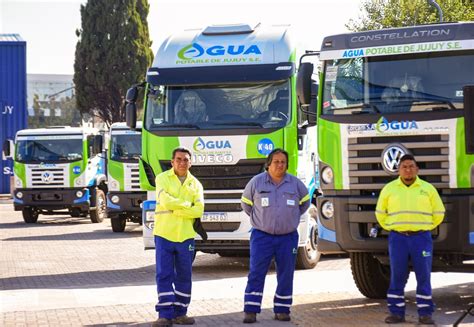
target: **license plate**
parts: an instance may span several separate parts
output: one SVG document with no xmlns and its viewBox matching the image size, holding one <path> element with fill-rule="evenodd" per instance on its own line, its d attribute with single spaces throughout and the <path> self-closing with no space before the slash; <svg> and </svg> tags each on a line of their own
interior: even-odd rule
<svg viewBox="0 0 474 327">
<path fill-rule="evenodd" d="M 202 218 L 201 219 L 202 222 L 224 222 L 228 220 L 228 214 L 224 212 L 211 212 L 209 213 L 204 213 Z"/>
</svg>

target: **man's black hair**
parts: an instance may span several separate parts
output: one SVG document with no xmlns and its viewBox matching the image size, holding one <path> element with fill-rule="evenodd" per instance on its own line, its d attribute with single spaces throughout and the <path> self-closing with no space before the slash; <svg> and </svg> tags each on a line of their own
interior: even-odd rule
<svg viewBox="0 0 474 327">
<path fill-rule="evenodd" d="M 265 170 L 269 171 L 268 170 L 269 166 L 270 166 L 273 159 L 273 156 L 276 154 L 281 153 L 285 155 L 287 163 L 286 166 L 287 166 L 286 168 L 288 169 L 288 159 L 289 157 L 288 152 L 280 148 L 276 148 L 270 152 L 266 160 L 265 165 Z"/>
<path fill-rule="evenodd" d="M 399 164 L 399 167 L 403 161 L 405 161 L 409 160 L 414 161 L 416 166 L 418 167 L 418 164 L 413 155 L 409 154 L 407 154 L 403 155 L 400 159 Z"/>
<path fill-rule="evenodd" d="M 187 153 L 191 159 L 192 154 L 190 150 L 185 147 L 178 147 L 174 149 L 172 153 L 172 159 L 176 158 L 175 157 L 175 155 L 178 151 L 179 152 Z"/>
</svg>

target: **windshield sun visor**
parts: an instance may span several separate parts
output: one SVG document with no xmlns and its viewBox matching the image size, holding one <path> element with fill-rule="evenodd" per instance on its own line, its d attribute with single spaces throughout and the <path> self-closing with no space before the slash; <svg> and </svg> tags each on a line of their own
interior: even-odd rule
<svg viewBox="0 0 474 327">
<path fill-rule="evenodd" d="M 277 81 L 289 79 L 295 72 L 295 64 L 291 62 L 283 62 L 276 64 L 248 65 L 216 66 L 177 68 L 161 68 L 153 67 L 148 70 L 147 77 L 147 82 L 153 85 L 196 85 L 226 83 L 259 82 Z"/>
</svg>

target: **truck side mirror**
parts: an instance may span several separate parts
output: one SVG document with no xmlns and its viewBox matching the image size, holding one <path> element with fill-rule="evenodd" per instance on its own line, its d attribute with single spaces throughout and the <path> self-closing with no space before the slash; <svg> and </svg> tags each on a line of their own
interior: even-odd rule
<svg viewBox="0 0 474 327">
<path fill-rule="evenodd" d="M 474 154 L 474 85 L 468 85 L 463 87 L 464 105 L 464 122 L 465 132 L 466 154 Z"/>
<path fill-rule="evenodd" d="M 13 141 L 9 139 L 6 139 L 3 144 L 2 148 L 2 152 L 3 156 L 5 159 L 11 159 L 13 156 Z"/>
<path fill-rule="evenodd" d="M 129 128 L 134 129 L 136 128 L 137 114 L 136 99 L 137 101 L 138 95 L 138 87 L 134 86 L 130 88 L 129 88 L 126 95 L 126 109 L 125 107 L 126 113 L 125 111 L 126 119 L 126 123 Z"/>
<path fill-rule="evenodd" d="M 296 88 L 297 95 L 298 101 L 301 106 L 309 106 L 311 103 L 311 87 L 312 81 L 311 79 L 313 72 L 314 67 L 312 63 L 305 62 L 307 63 L 301 63 L 299 67 L 297 75 Z"/>
</svg>

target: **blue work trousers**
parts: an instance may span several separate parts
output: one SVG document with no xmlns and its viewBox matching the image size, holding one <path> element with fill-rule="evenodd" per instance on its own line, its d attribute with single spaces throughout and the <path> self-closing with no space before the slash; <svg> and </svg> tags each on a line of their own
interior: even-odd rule
<svg viewBox="0 0 474 327">
<path fill-rule="evenodd" d="M 432 264 L 432 251 L 433 247 L 431 233 L 430 231 L 421 232 L 417 234 L 410 235 L 406 235 L 392 231 L 389 235 L 389 248 L 391 279 L 387 295 L 388 308 L 393 315 L 405 316 L 405 304 L 404 289 L 408 279 L 409 273 L 409 260 L 410 258 L 416 277 L 417 283 L 416 298 L 418 313 L 421 316 L 431 315 L 434 311 L 434 304 L 432 298 L 432 291 L 430 279 Z"/>
<path fill-rule="evenodd" d="M 293 281 L 298 245 L 298 235 L 297 231 L 283 235 L 272 235 L 253 228 L 250 239 L 250 269 L 244 299 L 244 312 L 260 313 L 264 286 L 265 278 L 273 257 L 275 258 L 277 278 L 277 287 L 274 299 L 274 313 L 289 313 L 292 302 L 293 285 Z"/>
<path fill-rule="evenodd" d="M 160 318 L 172 319 L 186 314 L 191 299 L 192 277 L 192 265 L 195 248 L 195 244 L 194 239 L 189 239 L 182 242 L 172 242 L 155 235 L 156 279 L 158 295 L 158 302 L 155 308 L 158 313 Z"/>
</svg>

